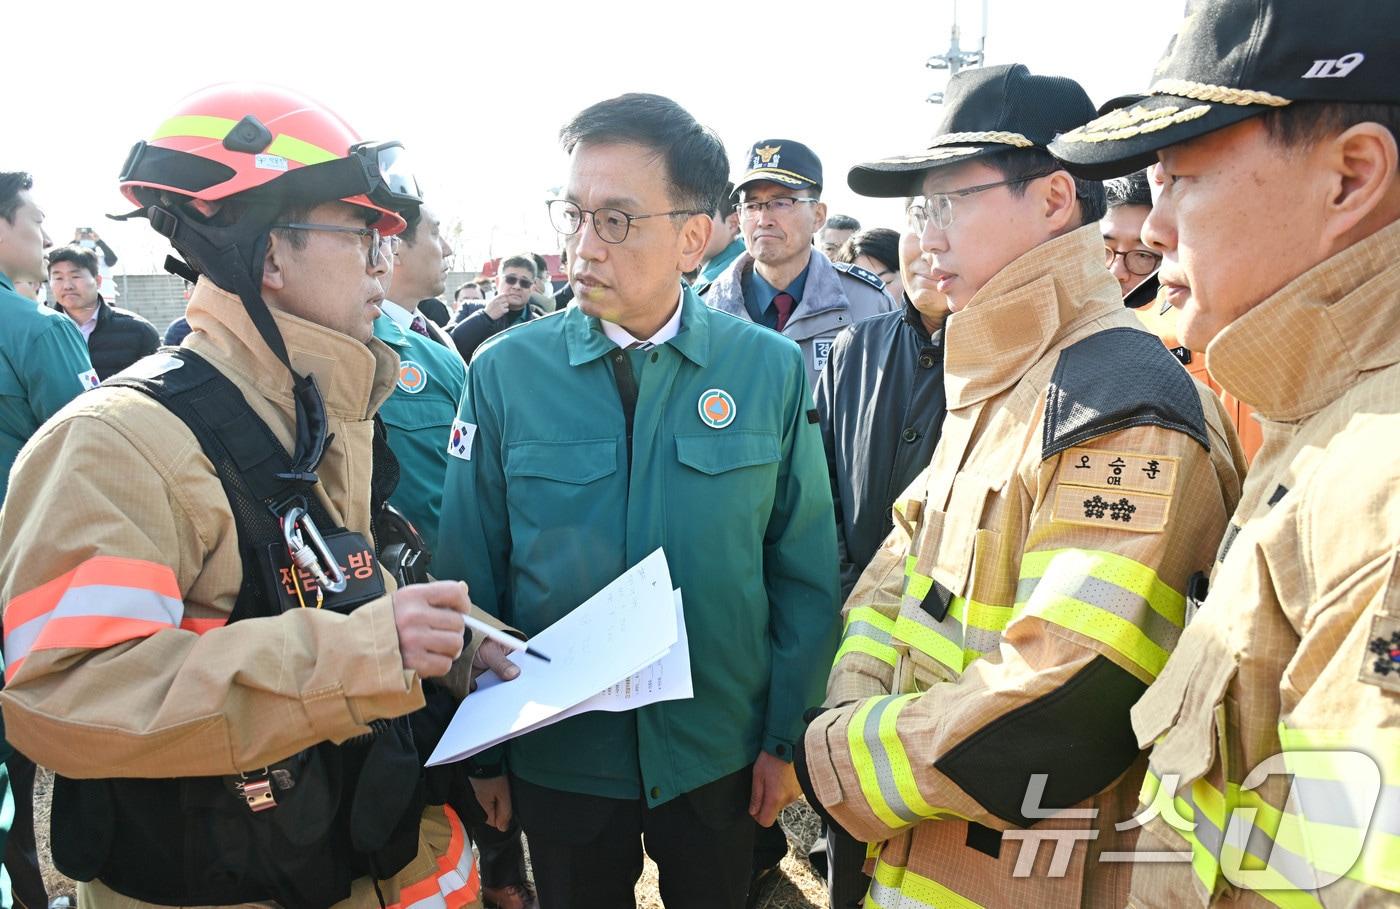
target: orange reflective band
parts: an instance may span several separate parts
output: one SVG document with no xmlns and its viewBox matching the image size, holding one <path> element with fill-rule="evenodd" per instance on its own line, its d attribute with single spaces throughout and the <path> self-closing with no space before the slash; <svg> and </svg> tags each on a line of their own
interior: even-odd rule
<svg viewBox="0 0 1400 909">
<path fill-rule="evenodd" d="M 6 681 L 12 679 L 30 651 L 46 649 L 98 649 L 182 626 L 184 606 L 175 576 L 171 567 L 141 560 L 102 556 L 87 560 L 72 571 L 12 599 L 4 611 L 4 649 Z"/>
<path fill-rule="evenodd" d="M 184 617 L 180 624 L 180 629 L 194 632 L 195 634 L 202 635 L 215 629 L 224 627 L 227 623 L 227 618 L 196 618 Z"/>
<path fill-rule="evenodd" d="M 450 827 L 451 835 L 447 851 L 437 859 L 436 874 L 401 889 L 399 900 L 388 909 L 461 909 L 476 900 L 480 892 L 479 871 L 467 839 L 464 826 L 453 809 L 444 804 L 443 810 Z"/>
</svg>

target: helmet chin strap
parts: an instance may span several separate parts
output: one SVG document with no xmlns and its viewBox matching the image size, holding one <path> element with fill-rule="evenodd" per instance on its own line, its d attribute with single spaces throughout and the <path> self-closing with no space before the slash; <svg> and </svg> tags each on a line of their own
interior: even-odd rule
<svg viewBox="0 0 1400 909">
<path fill-rule="evenodd" d="M 271 200 L 256 201 L 232 226 L 222 227 L 198 223 L 163 205 L 151 205 L 144 213 L 156 230 L 167 237 L 186 261 L 167 260 L 167 269 L 185 278 L 202 273 L 222 288 L 238 295 L 263 341 L 291 374 L 296 415 L 295 442 L 291 470 L 280 478 L 316 484 L 316 469 L 333 437 L 328 435 L 324 401 L 313 375 L 299 375 L 292 366 L 284 340 L 260 291 L 260 278 L 268 241 L 268 229 L 281 207 Z"/>
</svg>

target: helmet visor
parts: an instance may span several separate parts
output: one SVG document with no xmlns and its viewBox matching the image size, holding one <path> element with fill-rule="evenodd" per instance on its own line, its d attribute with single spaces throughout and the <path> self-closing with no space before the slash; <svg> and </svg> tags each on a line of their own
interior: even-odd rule
<svg viewBox="0 0 1400 909">
<path fill-rule="evenodd" d="M 370 188 L 367 194 L 372 201 L 386 208 L 397 210 L 421 205 L 422 198 L 418 183 L 411 169 L 411 160 L 399 141 L 376 143 L 363 143 L 354 147 L 352 152 L 365 166 L 370 183 Z"/>
</svg>

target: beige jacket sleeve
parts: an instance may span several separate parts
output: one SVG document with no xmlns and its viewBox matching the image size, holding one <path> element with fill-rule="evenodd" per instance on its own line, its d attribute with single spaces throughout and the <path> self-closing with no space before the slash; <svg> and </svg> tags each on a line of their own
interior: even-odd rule
<svg viewBox="0 0 1400 909">
<path fill-rule="evenodd" d="M 212 467 L 179 419 L 134 391 L 100 388 L 40 430 L 18 459 L 0 522 L 0 600 L 4 605 L 7 684 L 1 698 L 9 740 L 39 763 L 70 777 L 160 777 L 227 774 L 260 768 L 320 741 L 340 741 L 367 731 L 370 720 L 407 714 L 424 703 L 420 683 L 402 665 L 389 595 L 346 615 L 306 608 L 226 626 L 243 573 L 234 521 Z"/>
<path fill-rule="evenodd" d="M 804 741 L 810 777 L 823 806 L 858 840 L 881 842 L 926 819 L 960 817 L 999 829 L 1035 822 L 1023 809 L 1032 773 L 1048 774 L 1039 807 L 1067 808 L 1108 788 L 1138 757 L 1128 710 L 1165 661 L 1183 625 L 1185 583 L 1193 572 L 1208 569 L 1241 486 L 1228 446 L 1214 446 L 1212 454 L 1182 434 L 1148 425 L 1115 432 L 1041 462 L 1025 464 L 1012 484 L 1021 488 L 999 512 L 1005 518 L 982 528 L 967 586 L 952 592 L 969 612 L 968 601 L 1002 603 L 996 592 L 1014 589 L 1014 602 L 996 648 L 970 662 L 957 678 L 921 675 L 915 659 L 912 686 L 827 711 L 810 726 Z M 1085 455 L 1099 468 L 1120 457 L 1132 469 L 1174 464 L 1169 495 L 1148 496 L 1088 486 L 1075 467 Z M 929 618 L 906 598 L 895 638 L 904 660 L 917 656 Z M 1108 509 L 1121 500 L 1137 510 Z"/>
</svg>

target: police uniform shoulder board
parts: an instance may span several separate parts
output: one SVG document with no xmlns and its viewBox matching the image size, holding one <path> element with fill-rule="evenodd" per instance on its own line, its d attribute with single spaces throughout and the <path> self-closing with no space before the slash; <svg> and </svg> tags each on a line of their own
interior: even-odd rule
<svg viewBox="0 0 1400 909">
<path fill-rule="evenodd" d="M 850 277 L 855 278 L 869 285 L 877 290 L 884 290 L 886 284 L 879 276 L 872 272 L 859 266 L 849 263 L 842 263 L 832 262 L 833 267 L 838 271 Z"/>
</svg>

